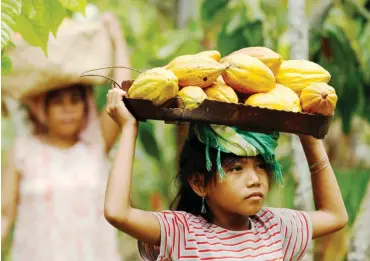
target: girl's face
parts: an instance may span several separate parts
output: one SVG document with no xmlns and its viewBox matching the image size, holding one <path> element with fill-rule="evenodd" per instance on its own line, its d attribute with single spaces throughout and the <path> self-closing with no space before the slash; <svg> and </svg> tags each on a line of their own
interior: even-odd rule
<svg viewBox="0 0 370 261">
<path fill-rule="evenodd" d="M 206 198 L 209 207 L 214 215 L 218 213 L 228 214 L 232 215 L 249 216 L 257 214 L 261 209 L 269 190 L 270 179 L 265 162 L 261 157 L 247 157 L 243 158 L 237 158 L 224 162 L 223 167 L 227 177 L 220 183 L 217 173 L 217 179 L 207 185 L 205 189 L 207 194 Z"/>
<path fill-rule="evenodd" d="M 47 123 L 48 127 L 49 133 L 56 135 L 60 137 L 69 138 L 77 136 L 84 122 L 85 117 L 85 103 L 80 91 L 77 89 L 73 90 L 67 91 L 62 91 L 55 95 L 49 98 L 46 110 Z"/>
</svg>

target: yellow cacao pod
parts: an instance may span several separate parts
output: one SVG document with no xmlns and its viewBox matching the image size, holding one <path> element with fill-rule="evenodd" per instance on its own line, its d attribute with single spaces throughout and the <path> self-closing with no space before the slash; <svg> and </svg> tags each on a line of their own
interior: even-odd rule
<svg viewBox="0 0 370 261">
<path fill-rule="evenodd" d="M 231 103 L 238 103 L 238 97 L 234 90 L 229 86 L 226 85 L 219 82 L 216 82 L 209 87 L 205 89 L 205 92 L 209 100 L 214 100 L 222 102 Z"/>
<path fill-rule="evenodd" d="M 259 93 L 251 95 L 247 100 L 246 99 L 245 105 L 251 105 L 249 106 L 259 107 L 277 110 L 284 110 L 286 109 L 284 103 L 280 97 L 271 93 Z"/>
<path fill-rule="evenodd" d="M 218 83 L 226 84 L 221 75 L 216 79 L 217 84 Z"/>
<path fill-rule="evenodd" d="M 174 58 L 165 68 L 172 71 L 178 78 L 179 86 L 183 87 L 188 86 L 198 86 L 204 88 L 210 86 L 217 78 L 226 68 L 226 67 L 208 56 L 204 55 L 185 55 Z"/>
<path fill-rule="evenodd" d="M 128 96 L 131 98 L 140 99 L 144 99 L 152 101 L 154 105 L 161 105 L 170 99 L 176 97 L 179 90 L 177 77 L 175 76 L 173 72 L 162 68 L 154 68 L 149 70 L 148 70 L 139 75 L 137 79 L 133 82 L 132 86 L 128 89 Z"/>
<path fill-rule="evenodd" d="M 209 57 L 215 60 L 216 61 L 220 61 L 221 57 L 221 55 L 219 51 L 215 50 L 210 50 L 208 51 L 203 51 L 197 54 L 198 55 L 204 55 Z"/>
<path fill-rule="evenodd" d="M 319 65 L 313 62 L 306 60 L 286 60 L 288 61 L 283 61 L 280 67 L 276 76 L 277 83 L 279 83 L 293 90 L 300 95 L 301 91 L 306 87 L 315 82 L 321 82 L 328 83 L 331 77 L 330 73 L 323 68 Z"/>
<path fill-rule="evenodd" d="M 243 48 L 234 52 L 229 55 L 232 55 L 240 53 L 246 54 L 253 57 L 257 58 L 261 61 L 267 66 L 268 66 L 273 73 L 276 74 L 282 62 L 282 56 L 268 48 L 264 47 L 246 47 L 248 48 Z"/>
<path fill-rule="evenodd" d="M 302 108 L 304 112 L 322 115 L 329 116 L 333 115 L 335 110 L 338 98 L 334 88 L 326 83 L 314 83 L 309 86 L 303 89 L 301 93 L 300 99 Z"/>
<path fill-rule="evenodd" d="M 301 112 L 302 110 L 300 103 L 300 99 L 298 95 L 291 89 L 284 86 L 280 84 L 276 84 L 276 87 L 268 93 L 274 94 L 282 99 L 284 106 L 284 110 L 288 111 L 297 112 Z"/>
<path fill-rule="evenodd" d="M 189 86 L 182 88 L 178 93 L 178 97 L 180 97 L 183 101 L 185 105 L 185 108 L 190 110 L 199 107 L 204 100 L 207 99 L 207 95 L 205 93 L 203 89 L 197 86 Z"/>
<path fill-rule="evenodd" d="M 223 63 L 227 68 L 222 74 L 223 79 L 227 85 L 231 86 L 235 90 L 240 93 L 249 94 L 267 92 L 274 88 L 276 83 L 274 75 L 270 69 L 262 62 L 256 58 L 250 56 L 242 53 L 238 53 L 221 59 L 221 63 Z"/>
</svg>

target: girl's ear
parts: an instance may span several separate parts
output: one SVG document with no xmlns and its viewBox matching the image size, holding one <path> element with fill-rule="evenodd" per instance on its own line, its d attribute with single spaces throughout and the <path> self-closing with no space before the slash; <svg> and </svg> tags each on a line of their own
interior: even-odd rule
<svg viewBox="0 0 370 261">
<path fill-rule="evenodd" d="M 205 197 L 206 195 L 206 188 L 205 183 L 204 174 L 198 172 L 193 174 L 188 178 L 188 182 L 191 187 L 196 194 L 201 197 Z"/>
</svg>

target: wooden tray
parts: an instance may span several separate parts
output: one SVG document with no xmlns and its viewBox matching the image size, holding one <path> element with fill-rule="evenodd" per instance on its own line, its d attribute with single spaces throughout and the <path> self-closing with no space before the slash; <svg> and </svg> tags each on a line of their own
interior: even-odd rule
<svg viewBox="0 0 370 261">
<path fill-rule="evenodd" d="M 284 111 L 274 110 L 238 104 L 227 103 L 209 100 L 205 100 L 198 108 L 191 110 L 184 109 L 183 101 L 179 98 L 173 98 L 160 107 L 153 105 L 151 101 L 147 100 L 126 98 L 124 102 L 128 109 L 138 121 L 153 120 L 160 120 L 166 123 L 177 124 L 200 123 L 234 126 L 251 131 L 268 133 L 274 131 L 309 135 L 322 140 L 328 132 L 333 116 L 324 116 L 305 113 L 299 113 Z M 123 83 L 122 87 L 127 91 L 132 82 L 128 81 Z"/>
</svg>

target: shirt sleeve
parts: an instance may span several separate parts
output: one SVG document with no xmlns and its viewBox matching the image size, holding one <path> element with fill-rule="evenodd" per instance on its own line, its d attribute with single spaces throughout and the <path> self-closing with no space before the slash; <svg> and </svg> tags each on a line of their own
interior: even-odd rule
<svg viewBox="0 0 370 261">
<path fill-rule="evenodd" d="M 312 240 L 312 224 L 309 216 L 307 212 L 302 211 L 298 211 L 289 209 L 279 208 L 268 208 L 278 220 L 280 225 L 280 231 L 282 239 L 284 260 L 299 260 L 303 257 L 307 250 L 308 246 Z"/>
<path fill-rule="evenodd" d="M 184 244 L 186 240 L 186 232 L 188 228 L 186 217 L 186 215 L 184 212 L 174 211 L 167 211 L 163 212 L 155 212 L 154 214 L 157 218 L 160 224 L 161 233 L 160 246 L 156 246 L 152 245 L 139 241 L 138 243 L 138 247 L 141 258 L 145 261 L 164 260 L 171 260 L 176 257 L 178 252 L 181 249 L 180 244 Z"/>
</svg>

